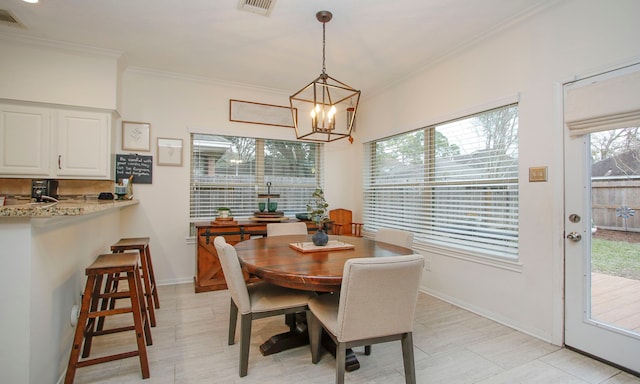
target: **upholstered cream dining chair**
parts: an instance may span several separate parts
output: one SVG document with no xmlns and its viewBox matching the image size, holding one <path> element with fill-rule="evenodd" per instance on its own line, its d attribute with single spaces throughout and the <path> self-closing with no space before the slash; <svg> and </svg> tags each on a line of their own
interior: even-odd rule
<svg viewBox="0 0 640 384">
<path fill-rule="evenodd" d="M 264 282 L 258 282 L 247 285 L 245 282 L 235 248 L 226 242 L 223 236 L 217 236 L 214 241 L 214 245 L 218 254 L 231 298 L 228 344 L 232 346 L 235 342 L 235 334 L 238 312 L 240 313 L 240 357 L 239 376 L 243 377 L 247 375 L 252 320 L 284 314 L 290 314 L 304 312 L 307 308 L 307 301 L 316 295 L 315 293 L 281 287 Z"/>
<path fill-rule="evenodd" d="M 271 223 L 267 224 L 267 237 L 287 235 L 308 235 L 307 225 L 303 222 L 293 222 L 291 223 Z"/>
<path fill-rule="evenodd" d="M 424 261 L 424 256 L 415 254 L 395 257 L 378 257 L 349 259 L 345 263 L 340 293 L 323 294 L 309 300 L 307 316 L 313 364 L 320 361 L 320 344 L 323 327 L 336 344 L 336 384 L 344 384 L 346 349 L 354 347 L 397 340 L 401 341 L 404 366 L 405 380 L 407 384 L 416 384 L 412 334 L 415 310 Z"/>
<path fill-rule="evenodd" d="M 413 245 L 414 234 L 408 231 L 388 228 L 382 228 L 378 229 L 375 236 L 376 241 L 388 243 L 412 249 Z"/>
</svg>

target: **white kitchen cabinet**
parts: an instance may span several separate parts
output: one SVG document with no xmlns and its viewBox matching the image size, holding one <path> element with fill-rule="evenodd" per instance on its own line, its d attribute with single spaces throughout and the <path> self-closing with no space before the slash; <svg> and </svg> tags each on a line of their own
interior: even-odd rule
<svg viewBox="0 0 640 384">
<path fill-rule="evenodd" d="M 0 104 L 1 121 L 0 126 L 0 177 L 87 179 L 112 180 L 112 161 L 114 137 L 113 122 L 115 117 L 112 112 L 26 105 Z"/>
<path fill-rule="evenodd" d="M 73 178 L 77 177 L 88 178 L 110 178 L 110 164 L 111 160 L 110 151 L 111 142 L 110 138 L 111 126 L 111 119 L 109 115 L 104 113 L 67 110 L 57 111 L 57 152 L 55 162 L 55 176 L 62 178 Z"/>
<path fill-rule="evenodd" d="M 0 174 L 10 177 L 19 177 L 23 175 L 45 177 L 49 175 L 51 170 L 51 110 L 46 108 L 6 104 L 0 104 Z"/>
</svg>

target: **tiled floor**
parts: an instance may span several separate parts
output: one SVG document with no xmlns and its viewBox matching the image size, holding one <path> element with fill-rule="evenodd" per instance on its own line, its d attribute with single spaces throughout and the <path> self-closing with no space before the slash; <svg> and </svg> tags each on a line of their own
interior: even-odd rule
<svg viewBox="0 0 640 384">
<path fill-rule="evenodd" d="M 281 317 L 254 321 L 248 376 L 241 379 L 238 375 L 238 344 L 227 346 L 229 299 L 227 291 L 194 294 L 192 284 L 159 287 L 161 308 L 156 312 L 158 326 L 152 329 L 153 345 L 148 348 L 151 377 L 142 381 L 138 357 L 78 369 L 75 383 L 257 383 L 334 383 L 335 359 L 326 352 L 318 365 L 312 364 L 309 348 L 303 347 L 264 357 L 260 354 L 258 346 L 271 335 L 286 331 Z M 417 383 L 442 384 L 471 383 L 484 384 L 573 383 L 640 384 L 640 379 L 609 366 L 570 351 L 539 340 L 424 294 L 420 294 L 418 303 L 414 336 Z M 346 374 L 346 384 L 385 384 L 404 383 L 400 342 L 374 345 L 371 356 L 364 356 L 361 348 L 356 350 L 361 366 L 359 370 Z M 116 351 L 131 350 L 135 345 L 133 335 L 128 333 L 100 337 L 95 340 L 91 358 Z"/>
</svg>

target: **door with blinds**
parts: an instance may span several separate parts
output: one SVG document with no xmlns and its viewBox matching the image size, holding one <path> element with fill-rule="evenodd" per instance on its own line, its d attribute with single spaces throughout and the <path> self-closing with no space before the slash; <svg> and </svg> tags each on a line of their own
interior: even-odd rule
<svg viewBox="0 0 640 384">
<path fill-rule="evenodd" d="M 640 372 L 640 124 L 640 63 L 567 84 L 564 88 L 565 156 L 565 344 L 569 347 L 579 350 L 635 372 Z"/>
</svg>

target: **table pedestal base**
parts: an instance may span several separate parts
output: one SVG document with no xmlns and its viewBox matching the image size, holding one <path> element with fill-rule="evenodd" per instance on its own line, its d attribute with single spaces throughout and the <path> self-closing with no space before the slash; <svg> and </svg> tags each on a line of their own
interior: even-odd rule
<svg viewBox="0 0 640 384">
<path fill-rule="evenodd" d="M 308 333 L 306 329 L 302 332 L 301 332 L 295 328 L 287 332 L 275 335 L 270 338 L 260 346 L 260 351 L 263 356 L 269 355 L 290 349 L 295 348 L 309 344 Z"/>
<path fill-rule="evenodd" d="M 346 349 L 345 364 L 345 371 L 350 372 L 357 370 L 361 367 L 355 353 L 351 348 Z M 336 355 L 336 345 L 331 338 L 324 331 L 321 340 L 321 345 L 330 353 L 335 357 Z"/>
<path fill-rule="evenodd" d="M 260 346 L 260 351 L 263 356 L 269 355 L 290 349 L 295 348 L 309 344 L 309 340 L 305 313 L 291 315 L 286 315 L 285 320 L 290 329 L 288 332 L 283 333 L 272 336 Z M 348 373 L 360 369 L 360 364 L 352 349 L 350 348 L 346 350 L 345 369 Z M 321 343 L 324 348 L 335 357 L 336 353 L 336 346 L 332 339 L 323 331 Z"/>
<path fill-rule="evenodd" d="M 307 329 L 306 316 L 303 312 L 296 314 L 289 314 L 285 315 L 285 322 L 289 327 L 289 331 L 287 332 L 275 335 L 265 342 L 260 347 L 260 351 L 263 356 L 269 355 L 290 349 L 295 348 L 309 344 L 308 332 Z"/>
</svg>

